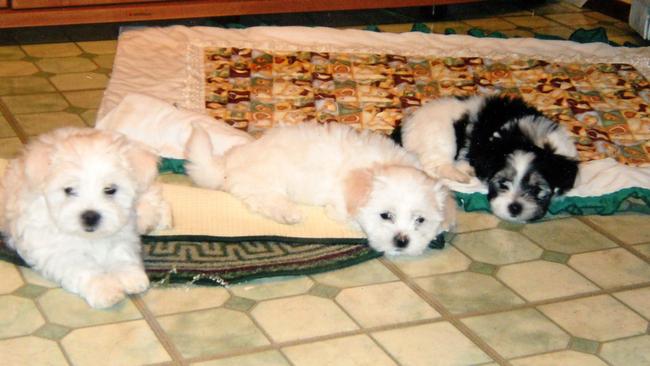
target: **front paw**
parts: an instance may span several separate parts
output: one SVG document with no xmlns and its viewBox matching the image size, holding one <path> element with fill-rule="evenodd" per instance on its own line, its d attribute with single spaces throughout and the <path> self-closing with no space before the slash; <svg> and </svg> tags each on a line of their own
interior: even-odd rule
<svg viewBox="0 0 650 366">
<path fill-rule="evenodd" d="M 471 178 L 469 175 L 450 164 L 446 164 L 438 167 L 437 169 L 437 173 L 440 178 L 449 179 L 449 180 L 461 183 L 469 183 Z"/>
<path fill-rule="evenodd" d="M 148 288 L 150 283 L 148 278 L 146 274 L 143 270 L 139 269 L 131 269 L 113 273 L 122 285 L 124 290 L 128 294 L 135 294 L 143 292 Z"/>
<path fill-rule="evenodd" d="M 99 309 L 109 307 L 124 299 L 125 295 L 122 283 L 114 277 L 106 274 L 98 275 L 90 279 L 81 295 L 82 295 L 91 307 Z"/>
</svg>

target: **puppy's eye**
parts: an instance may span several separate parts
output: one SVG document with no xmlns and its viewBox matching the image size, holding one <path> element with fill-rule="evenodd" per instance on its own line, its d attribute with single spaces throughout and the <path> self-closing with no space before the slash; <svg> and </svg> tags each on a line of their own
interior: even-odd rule
<svg viewBox="0 0 650 366">
<path fill-rule="evenodd" d="M 116 194 L 117 190 L 117 186 L 113 185 L 112 185 L 105 187 L 103 190 L 104 194 L 111 196 L 115 194 Z"/>
<path fill-rule="evenodd" d="M 497 181 L 498 188 L 502 190 L 507 190 L 508 188 L 508 181 L 504 179 Z"/>
<path fill-rule="evenodd" d="M 76 190 L 74 188 L 70 187 L 65 187 L 63 190 L 66 196 L 75 196 L 76 194 Z"/>
<path fill-rule="evenodd" d="M 380 216 L 383 220 L 388 220 L 392 221 L 393 217 L 392 213 L 391 213 L 387 211 L 381 213 Z"/>
<path fill-rule="evenodd" d="M 417 225 L 418 224 L 419 225 L 425 222 L 425 218 L 420 216 L 421 217 L 417 217 L 415 221 Z"/>
</svg>

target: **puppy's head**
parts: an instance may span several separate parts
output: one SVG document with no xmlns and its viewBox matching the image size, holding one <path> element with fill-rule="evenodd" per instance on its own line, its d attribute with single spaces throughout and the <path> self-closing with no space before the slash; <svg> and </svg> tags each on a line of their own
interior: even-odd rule
<svg viewBox="0 0 650 366">
<path fill-rule="evenodd" d="M 369 244 L 373 249 L 392 255 L 417 255 L 422 253 L 433 239 L 444 230 L 448 230 L 453 217 L 453 210 L 455 206 L 447 207 L 449 192 L 441 184 L 415 168 L 403 166 L 384 166 L 373 169 L 354 170 L 346 179 L 346 199 L 348 212 L 360 225 L 368 237 Z"/>
<path fill-rule="evenodd" d="M 99 237 L 110 236 L 135 219 L 134 209 L 137 196 L 147 188 L 155 178 L 157 170 L 157 159 L 155 155 L 137 146 L 118 133 L 90 129 L 64 128 L 42 136 L 28 146 L 24 156 L 25 168 L 25 182 L 31 191 L 44 197 L 48 207 L 50 219 L 58 229 L 68 234 L 89 237 Z"/>
<path fill-rule="evenodd" d="M 556 154 L 546 148 L 533 152 L 526 152 L 518 150 L 508 156 L 502 169 L 496 172 L 488 182 L 488 198 L 490 202 L 492 212 L 497 216 L 505 220 L 517 222 L 528 222 L 542 218 L 546 213 L 553 197 L 561 194 L 573 186 L 577 173 L 577 163 L 573 160 L 564 156 Z"/>
</svg>

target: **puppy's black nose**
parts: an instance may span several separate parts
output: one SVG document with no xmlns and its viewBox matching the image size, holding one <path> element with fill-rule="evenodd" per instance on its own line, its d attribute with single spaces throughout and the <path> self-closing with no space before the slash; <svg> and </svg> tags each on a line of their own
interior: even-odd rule
<svg viewBox="0 0 650 366">
<path fill-rule="evenodd" d="M 97 212 L 92 210 L 85 210 L 81 215 L 81 220 L 84 227 L 86 231 L 94 231 L 94 230 L 99 223 L 101 219 L 101 215 Z"/>
<path fill-rule="evenodd" d="M 408 246 L 409 242 L 409 237 L 403 234 L 398 234 L 393 238 L 394 244 L 397 248 L 405 248 Z"/>
<path fill-rule="evenodd" d="M 508 205 L 508 210 L 512 216 L 516 216 L 520 214 L 521 213 L 523 208 L 521 204 L 517 202 L 514 202 Z"/>
</svg>

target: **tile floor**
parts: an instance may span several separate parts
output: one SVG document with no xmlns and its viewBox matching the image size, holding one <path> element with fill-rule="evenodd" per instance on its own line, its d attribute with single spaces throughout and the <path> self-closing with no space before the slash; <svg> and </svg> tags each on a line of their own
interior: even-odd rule
<svg viewBox="0 0 650 366">
<path fill-rule="evenodd" d="M 647 216 L 582 217 L 557 219 L 530 225 L 516 225 L 500 222 L 490 215 L 463 213 L 452 246 L 415 259 L 378 259 L 335 272 L 309 276 L 268 280 L 224 288 L 152 288 L 146 295 L 134 297 L 106 311 L 91 311 L 83 301 L 26 269 L 0 262 L 0 363 L 4 365 L 129 365 L 144 364 L 241 365 L 494 365 L 650 365 L 650 221 Z M 115 34 L 110 28 L 79 27 L 66 29 L 0 31 L 0 157 L 13 157 L 26 138 L 62 125 L 93 125 L 97 107 L 110 73 L 116 45 Z M 473 26 L 514 36 L 528 36 L 534 31 L 565 36 L 579 26 L 605 25 L 613 41 L 644 44 L 623 22 L 555 0 L 533 9 L 492 11 L 488 18 L 466 17 L 463 8 L 452 9 L 445 21 L 426 24 L 437 33 L 451 26 L 461 32 Z M 383 31 L 410 30 L 410 24 L 380 25 Z M 89 29 L 101 35 L 90 42 L 78 37 Z"/>
</svg>

